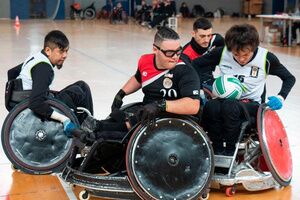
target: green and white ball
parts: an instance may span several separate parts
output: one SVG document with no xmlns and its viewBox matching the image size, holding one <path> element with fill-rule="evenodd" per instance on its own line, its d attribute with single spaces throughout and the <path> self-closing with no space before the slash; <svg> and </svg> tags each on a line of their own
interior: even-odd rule
<svg viewBox="0 0 300 200">
<path fill-rule="evenodd" d="M 241 96 L 243 92 L 243 86 L 239 79 L 231 75 L 224 75 L 215 79 L 215 80 L 213 84 L 213 88 L 212 93 L 217 97 L 225 99 L 240 99 Z"/>
</svg>

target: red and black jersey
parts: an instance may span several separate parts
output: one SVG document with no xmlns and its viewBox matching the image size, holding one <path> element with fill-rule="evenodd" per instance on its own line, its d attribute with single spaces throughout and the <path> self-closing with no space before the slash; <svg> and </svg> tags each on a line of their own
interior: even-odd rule
<svg viewBox="0 0 300 200">
<path fill-rule="evenodd" d="M 183 47 L 183 51 L 181 56 L 181 60 L 182 60 L 187 63 L 187 62 L 190 63 L 195 59 L 210 51 L 211 50 L 216 47 L 222 47 L 225 45 L 224 40 L 224 38 L 219 34 L 212 34 L 212 36 L 208 47 L 206 48 L 201 47 L 195 40 L 193 37 L 192 40 Z"/>
<path fill-rule="evenodd" d="M 138 64 L 138 68 L 135 77 L 138 82 L 142 84 L 142 90 L 144 94 L 144 98 L 143 103 L 149 103 L 158 100 L 164 99 L 168 100 L 172 100 L 179 99 L 185 97 L 189 97 L 195 99 L 199 99 L 200 82 L 196 72 L 193 68 L 186 65 L 182 62 L 177 64 L 173 69 L 169 70 L 161 70 L 156 67 L 155 62 L 155 54 L 146 54 L 141 57 Z"/>
</svg>

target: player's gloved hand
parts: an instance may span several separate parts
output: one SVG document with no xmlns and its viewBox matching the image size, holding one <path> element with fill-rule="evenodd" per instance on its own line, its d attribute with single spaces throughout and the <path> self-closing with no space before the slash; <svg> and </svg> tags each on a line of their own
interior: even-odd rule
<svg viewBox="0 0 300 200">
<path fill-rule="evenodd" d="M 124 122 L 126 119 L 126 115 L 124 111 L 119 109 L 114 109 L 110 114 L 109 116 L 115 121 L 118 122 Z"/>
<path fill-rule="evenodd" d="M 89 132 L 89 133 L 82 134 L 80 138 L 80 140 L 84 143 L 93 144 L 97 139 L 97 134 L 93 132 Z"/>
<path fill-rule="evenodd" d="M 72 122 L 71 121 L 68 117 L 58 112 L 54 111 L 53 111 L 50 117 L 50 118 L 60 122 L 63 123 L 63 128 L 65 129 L 63 129 L 65 133 L 68 137 L 72 137 L 72 132 L 76 127 L 77 129 L 76 125 Z"/>
<path fill-rule="evenodd" d="M 141 124 L 144 125 L 146 124 L 151 125 L 151 124 L 153 125 L 155 121 L 154 121 L 158 114 L 166 111 L 166 101 L 164 100 L 159 100 L 161 101 L 157 101 L 147 104 L 141 108 L 138 112 L 137 116 L 139 121 L 141 121 Z"/>
<path fill-rule="evenodd" d="M 278 110 L 282 108 L 283 104 L 283 99 L 284 101 L 283 97 L 282 97 L 278 95 L 279 96 L 272 96 L 268 97 L 269 102 L 268 100 L 267 105 L 273 110 Z"/>
<path fill-rule="evenodd" d="M 74 129 L 72 132 L 73 137 L 79 139 L 79 141 L 88 145 L 92 145 L 97 139 L 97 133 L 91 132 L 92 131 L 87 131 L 80 129 Z"/>
<path fill-rule="evenodd" d="M 116 110 L 114 109 L 118 109 L 122 106 L 123 102 L 122 100 L 125 96 L 126 94 L 121 88 L 118 93 L 116 95 L 114 99 L 111 107 L 111 111 Z"/>
<path fill-rule="evenodd" d="M 64 131 L 67 136 L 68 137 L 72 137 L 72 131 L 78 127 L 68 118 L 68 120 L 67 118 L 64 122 L 63 120 Z"/>
</svg>

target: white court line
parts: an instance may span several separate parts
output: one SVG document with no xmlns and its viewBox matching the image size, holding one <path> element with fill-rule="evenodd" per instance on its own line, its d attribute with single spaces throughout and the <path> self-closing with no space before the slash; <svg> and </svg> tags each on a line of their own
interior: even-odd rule
<svg viewBox="0 0 300 200">
<path fill-rule="evenodd" d="M 77 199 L 74 193 L 73 192 L 72 188 L 68 185 L 70 184 L 68 184 L 63 181 L 59 175 L 58 173 L 57 175 L 56 175 L 60 182 L 63 188 L 70 200 L 77 200 Z"/>
</svg>

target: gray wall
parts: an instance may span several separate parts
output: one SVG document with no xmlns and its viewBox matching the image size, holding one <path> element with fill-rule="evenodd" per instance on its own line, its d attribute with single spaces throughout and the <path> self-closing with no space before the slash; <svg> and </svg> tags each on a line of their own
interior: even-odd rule
<svg viewBox="0 0 300 200">
<path fill-rule="evenodd" d="M 10 18 L 10 0 L 0 0 L 0 18 Z"/>
<path fill-rule="evenodd" d="M 274 0 L 264 0 L 263 13 L 266 14 L 272 14 L 272 10 L 273 2 L 272 1 Z"/>
<path fill-rule="evenodd" d="M 212 12 L 216 9 L 220 7 L 223 8 L 227 15 L 228 14 L 232 14 L 232 12 L 241 12 L 242 6 L 242 0 L 176 0 L 177 10 L 178 10 L 180 6 L 183 1 L 187 2 L 190 9 L 192 9 L 193 5 L 198 4 L 202 5 L 205 9 L 207 11 L 212 11 Z M 0 18 L 10 18 L 10 0 L 0 0 Z M 272 0 L 264 0 L 264 14 L 271 14 L 272 12 Z M 74 0 L 65 0 L 66 12 L 66 17 L 70 16 L 69 15 L 69 8 L 70 4 L 74 2 Z M 88 6 L 94 0 L 78 0 L 76 1 L 81 3 L 83 7 Z M 98 0 L 95 5 L 98 11 L 106 2 L 106 0 Z M 151 0 L 147 0 L 149 4 L 151 4 Z"/>
<path fill-rule="evenodd" d="M 182 2 L 186 2 L 187 3 L 190 10 L 191 11 L 194 5 L 199 4 L 204 8 L 207 13 L 209 11 L 214 12 L 216 9 L 221 8 L 225 11 L 225 14 L 230 15 L 234 12 L 242 13 L 243 0 L 175 0 L 176 2 L 177 8 L 177 12 Z M 272 14 L 272 1 L 274 0 L 264 0 L 264 4 L 263 13 L 266 14 Z M 151 0 L 147 0 L 148 3 L 151 4 Z"/>
<path fill-rule="evenodd" d="M 211 11 L 209 12 L 214 12 L 216 9 L 221 8 L 225 11 L 225 14 L 233 14 L 231 13 L 236 12 L 240 13 L 242 6 L 242 1 L 240 0 L 176 0 L 177 8 L 178 8 L 179 8 L 182 2 L 186 2 L 187 3 L 190 10 L 191 12 L 191 10 L 195 4 L 200 4 L 205 10 L 205 12 Z"/>
</svg>

